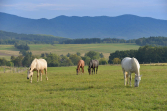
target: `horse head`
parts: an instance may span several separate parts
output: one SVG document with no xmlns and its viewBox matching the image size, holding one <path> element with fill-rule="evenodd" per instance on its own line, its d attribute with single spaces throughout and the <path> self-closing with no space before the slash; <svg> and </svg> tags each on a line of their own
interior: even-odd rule
<svg viewBox="0 0 167 111">
<path fill-rule="evenodd" d="M 33 71 L 31 67 L 30 67 L 27 72 L 27 79 L 29 79 L 32 75 L 33 77 Z"/>
<path fill-rule="evenodd" d="M 135 87 L 139 87 L 139 84 L 141 80 L 141 76 L 138 76 L 136 73 L 135 75 Z"/>
</svg>

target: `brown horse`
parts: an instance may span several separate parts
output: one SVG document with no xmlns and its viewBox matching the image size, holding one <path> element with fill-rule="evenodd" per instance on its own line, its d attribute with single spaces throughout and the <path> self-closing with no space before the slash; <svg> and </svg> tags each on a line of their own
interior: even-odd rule
<svg viewBox="0 0 167 111">
<path fill-rule="evenodd" d="M 79 60 L 78 62 L 77 69 L 76 68 L 77 76 L 80 71 L 80 68 L 82 68 L 82 73 L 84 73 L 84 61 L 83 60 Z"/>
</svg>

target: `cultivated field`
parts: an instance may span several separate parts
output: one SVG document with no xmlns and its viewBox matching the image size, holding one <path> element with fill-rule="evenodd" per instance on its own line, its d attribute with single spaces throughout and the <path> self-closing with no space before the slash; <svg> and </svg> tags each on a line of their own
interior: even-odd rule
<svg viewBox="0 0 167 111">
<path fill-rule="evenodd" d="M 61 111 L 65 110 L 68 111 L 79 110 L 86 111 L 84 110 L 97 111 L 122 111 L 139 110 L 146 111 L 153 110 L 166 111 L 167 109 L 167 73 L 167 66 L 141 66 L 141 72 L 142 78 L 139 87 L 134 87 L 134 73 L 132 80 L 132 87 L 128 86 L 125 87 L 124 84 L 123 74 L 121 70 L 121 65 L 115 66 L 105 65 L 107 66 L 99 66 L 99 70 L 97 75 L 88 75 L 87 66 L 85 68 L 85 74 L 81 75 L 76 75 L 75 68 L 77 67 L 48 67 L 48 81 L 45 80 L 45 75 L 43 75 L 43 81 L 37 82 L 36 72 L 34 73 L 32 85 L 29 80 L 26 80 L 27 76 L 26 72 L 18 73 L 0 73 L 0 111 L 11 110 L 17 111 L 20 110 L 33 110 L 37 111 L 42 110 L 57 110 Z"/>
<path fill-rule="evenodd" d="M 80 52 L 82 57 L 85 53 L 89 51 L 96 51 L 104 54 L 105 58 L 109 59 L 108 58 L 110 53 L 115 52 L 117 50 L 121 50 L 138 49 L 139 47 L 139 46 L 135 44 L 121 43 L 114 43 L 112 44 L 53 44 L 55 45 L 47 44 L 30 44 L 30 50 L 33 54 L 34 55 L 41 55 L 41 53 L 54 53 L 60 55 L 62 54 L 65 55 L 68 53 L 75 54 L 73 53 Z M 19 56 L 19 51 L 16 49 L 15 49 L 13 45 L 0 45 L 0 57 L 4 57 L 5 58 L 10 59 L 11 55 Z"/>
</svg>

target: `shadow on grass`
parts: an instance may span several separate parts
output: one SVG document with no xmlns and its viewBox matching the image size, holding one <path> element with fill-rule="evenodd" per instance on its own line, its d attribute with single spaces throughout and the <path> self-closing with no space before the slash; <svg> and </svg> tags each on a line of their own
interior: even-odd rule
<svg viewBox="0 0 167 111">
<path fill-rule="evenodd" d="M 61 88 L 49 89 L 45 90 L 48 91 L 73 91 L 71 90 L 78 91 L 85 90 L 98 89 L 121 89 L 132 88 L 134 87 L 129 86 L 119 85 L 115 85 L 112 87 L 96 86 L 91 85 L 89 86 L 81 87 L 77 87 L 65 88 Z M 56 85 L 58 85 L 57 83 Z"/>
<path fill-rule="evenodd" d="M 45 90 L 47 91 L 73 91 L 71 90 L 77 91 L 84 90 L 97 89 L 102 89 L 102 85 L 101 87 L 97 86 L 89 85 L 91 86 L 83 87 L 79 87 L 75 88 L 77 87 L 68 88 L 64 88 L 50 89 Z"/>
</svg>

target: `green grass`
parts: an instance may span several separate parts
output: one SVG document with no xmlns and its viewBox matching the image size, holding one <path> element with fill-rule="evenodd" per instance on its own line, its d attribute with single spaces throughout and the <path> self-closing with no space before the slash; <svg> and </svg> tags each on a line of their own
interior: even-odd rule
<svg viewBox="0 0 167 111">
<path fill-rule="evenodd" d="M 104 54 L 105 58 L 108 58 L 110 53 L 115 52 L 117 50 L 121 50 L 138 49 L 139 47 L 140 46 L 133 44 L 129 44 L 121 43 L 123 44 L 119 43 L 121 44 L 57 44 L 53 45 L 47 44 L 43 45 L 45 44 L 30 45 L 30 48 L 33 53 L 34 54 L 39 55 L 39 53 L 45 53 L 43 52 L 51 53 L 49 52 L 54 53 L 55 53 L 59 55 L 63 54 L 66 55 L 67 53 L 71 53 L 73 54 L 77 52 L 80 52 L 83 57 L 85 53 L 89 51 L 96 51 Z"/>
<path fill-rule="evenodd" d="M 15 45 L 0 45 L 0 50 L 6 50 L 19 51 L 13 46 Z"/>
<path fill-rule="evenodd" d="M 75 68 L 77 67 L 48 67 L 48 81 L 45 80 L 45 75 L 43 75 L 43 81 L 37 82 L 36 72 L 34 72 L 33 80 L 32 84 L 26 79 L 27 75 L 26 72 L 18 73 L 0 73 L 0 110 L 55 110 L 61 110 L 59 111 L 68 110 L 80 110 L 87 111 L 85 110 L 96 111 L 105 111 L 109 110 L 116 111 L 139 110 L 149 111 L 150 110 L 156 110 L 163 111 L 167 110 L 167 85 L 166 66 L 141 66 L 141 72 L 142 78 L 139 87 L 134 87 L 134 73 L 132 80 L 132 87 L 128 86 L 124 86 L 124 81 L 123 76 L 120 65 L 116 66 L 99 66 L 99 70 L 97 75 L 88 75 L 87 66 L 85 68 L 85 73 L 82 75 L 76 75 Z"/>
</svg>

